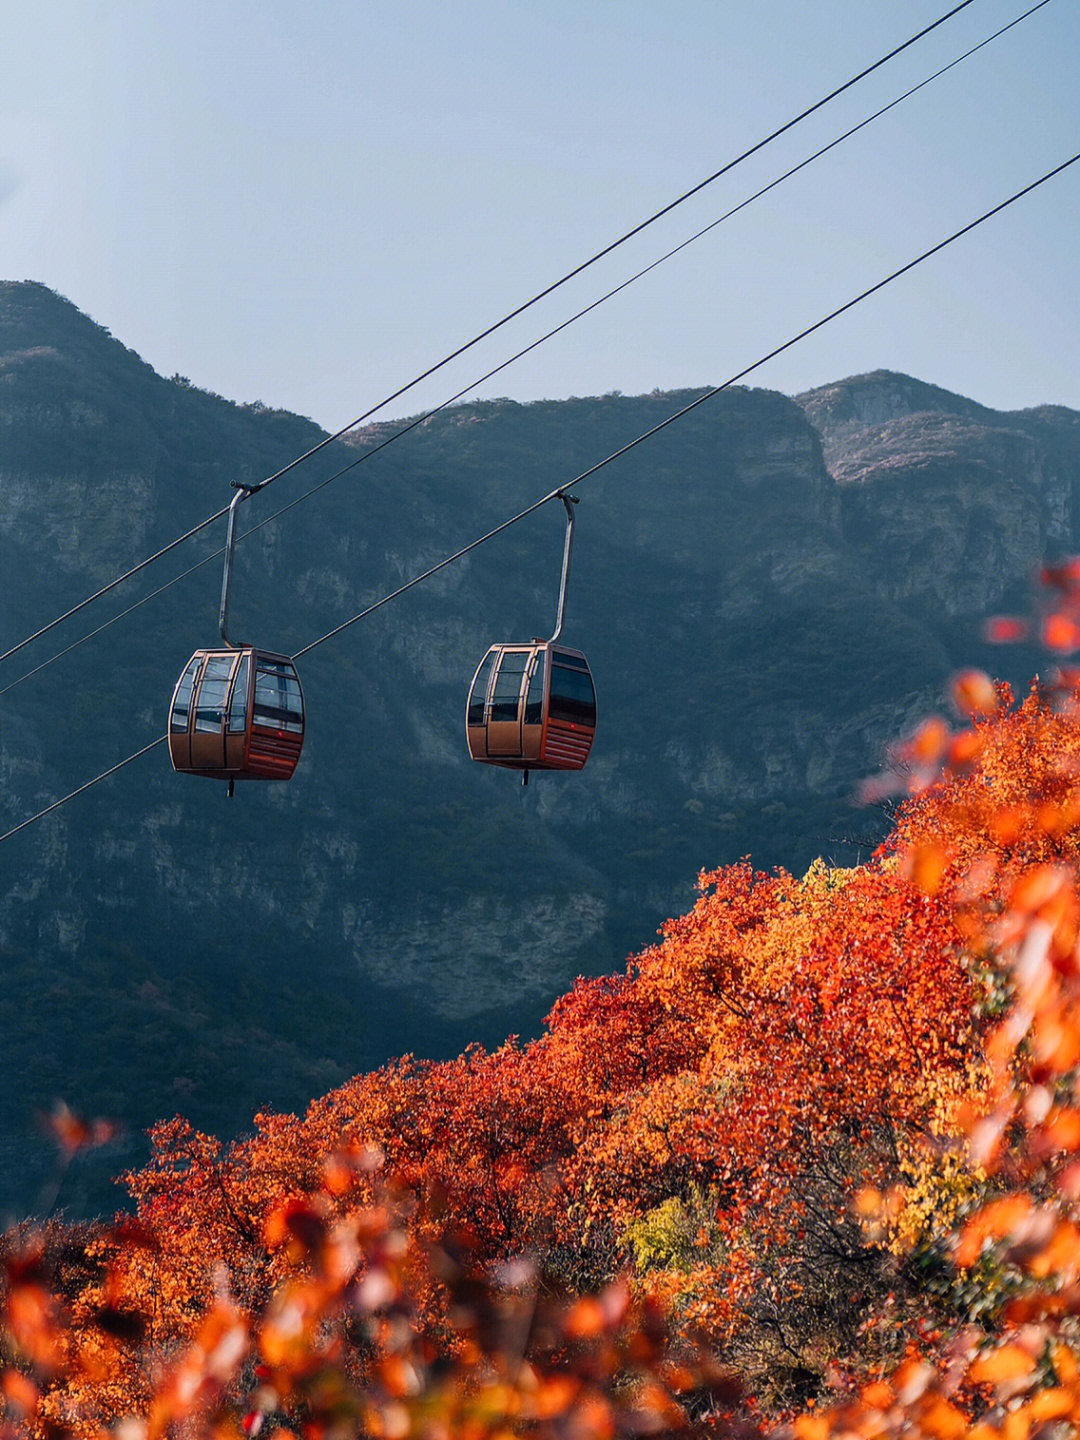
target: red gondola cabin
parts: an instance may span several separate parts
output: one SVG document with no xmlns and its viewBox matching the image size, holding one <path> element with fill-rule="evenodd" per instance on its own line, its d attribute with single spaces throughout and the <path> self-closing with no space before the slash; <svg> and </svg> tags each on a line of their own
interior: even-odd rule
<svg viewBox="0 0 1080 1440">
<path fill-rule="evenodd" d="M 474 675 L 467 703 L 467 742 L 470 755 L 475 760 L 519 770 L 580 770 L 586 763 L 593 741 L 596 723 L 596 697 L 591 673 L 583 653 L 549 641 L 535 640 L 526 644 L 500 644 L 491 646 Z"/>
<path fill-rule="evenodd" d="M 289 657 L 245 646 L 197 650 L 182 672 L 173 693 L 168 722 L 168 742 L 174 770 L 224 780 L 288 780 L 294 772 L 302 750 L 305 723 L 303 695 L 295 666 Z"/>
</svg>

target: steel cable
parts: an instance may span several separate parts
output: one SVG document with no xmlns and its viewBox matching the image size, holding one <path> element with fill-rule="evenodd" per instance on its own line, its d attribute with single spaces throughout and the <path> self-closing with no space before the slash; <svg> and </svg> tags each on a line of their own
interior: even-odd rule
<svg viewBox="0 0 1080 1440">
<path fill-rule="evenodd" d="M 308 644 L 292 657 L 299 659 L 476 549 L 657 434 L 754 371 L 848 311 L 1080 161 L 1080 151 L 1007 198 L 806 327 L 716 387 L 710 387 L 699 396 L 508 519 Z M 1 835 L 0 844 L 57 809 L 165 741 L 161 736 Z"/>
<path fill-rule="evenodd" d="M 803 121 L 969 6 L 974 0 L 963 0 L 841 84 L 687 190 L 491 324 L 353 420 L 247 490 L 252 495 L 284 476 L 393 402 L 608 255 Z M 223 516 L 229 508 L 225 506 L 81 601 L 0 654 L 2 663 L 136 574 Z"/>
<path fill-rule="evenodd" d="M 297 659 L 461 558 L 531 514 L 553 499 L 579 484 L 762 366 L 817 331 L 1071 166 L 1080 160 L 1078 153 L 931 247 L 776 347 L 717 386 L 709 388 L 693 400 L 569 480 L 564 482 L 517 514 L 331 630 L 296 653 L 293 658 Z"/>
<path fill-rule="evenodd" d="M 240 541 L 276 520 L 374 456 L 572 325 L 826 154 L 1051 2 L 1039 0 L 1024 12 L 857 123 L 853 125 L 617 285 L 456 392 L 435 407 L 418 415 L 386 438 L 238 536 Z M 224 553 L 223 546 L 219 548 L 18 677 L 0 688 L 0 697 L 110 627 Z M 205 523 L 220 519 L 228 511 L 226 506 Z M 194 530 L 181 539 L 192 538 Z"/>
</svg>

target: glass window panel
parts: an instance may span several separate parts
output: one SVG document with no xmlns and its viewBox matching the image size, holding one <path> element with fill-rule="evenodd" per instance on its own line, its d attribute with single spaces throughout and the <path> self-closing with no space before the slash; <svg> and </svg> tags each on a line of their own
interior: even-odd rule
<svg viewBox="0 0 1080 1440">
<path fill-rule="evenodd" d="M 270 679 L 259 676 L 256 682 L 256 695 L 266 697 L 276 703 L 288 703 L 290 707 L 299 709 L 301 703 L 299 686 L 295 681 L 289 682 L 279 679 Z"/>
<path fill-rule="evenodd" d="M 257 666 L 253 715 L 254 724 L 301 734 L 303 730 L 303 701 L 298 679 L 292 666 L 284 662 L 260 661 Z"/>
<path fill-rule="evenodd" d="M 196 658 L 190 661 L 182 676 L 175 698 L 170 723 L 170 730 L 175 733 L 182 733 L 187 731 L 193 684 L 201 661 Z"/>
<path fill-rule="evenodd" d="M 519 704 L 525 667 L 529 656 L 529 651 L 503 651 L 492 695 L 490 720 L 498 722 L 515 722 L 518 718 Z"/>
<path fill-rule="evenodd" d="M 484 712 L 488 683 L 495 657 L 495 652 L 489 652 L 482 662 L 478 670 L 469 696 L 467 710 L 467 725 L 476 726 L 484 723 Z"/>
<path fill-rule="evenodd" d="M 229 733 L 242 733 L 246 727 L 247 711 L 247 696 L 249 680 L 249 656 L 245 653 L 240 662 L 233 688 L 229 717 Z"/>
<path fill-rule="evenodd" d="M 283 708 L 269 705 L 256 705 L 253 711 L 253 725 L 291 733 L 302 734 L 304 728 L 302 716 Z"/>
<path fill-rule="evenodd" d="M 209 680 L 204 676 L 197 695 L 195 714 L 195 733 L 213 733 L 221 730 L 223 719 L 223 712 L 228 686 L 227 680 Z"/>
<path fill-rule="evenodd" d="M 282 661 L 272 661 L 265 659 L 259 659 L 257 669 L 257 674 L 269 677 L 281 678 L 290 677 L 295 678 L 295 671 L 290 663 Z"/>
<path fill-rule="evenodd" d="M 496 679 L 493 694 L 496 698 L 504 698 L 512 695 L 516 697 L 520 692 L 522 683 L 523 671 L 519 670 L 508 671 L 501 667 Z"/>
<path fill-rule="evenodd" d="M 524 718 L 524 724 L 540 725 L 543 720 L 543 698 L 545 674 L 545 654 L 542 650 L 538 655 L 535 669 L 529 681 Z"/>
<path fill-rule="evenodd" d="M 554 650 L 552 654 L 553 663 L 573 669 L 588 671 L 588 666 L 584 657 L 558 650 Z"/>
<path fill-rule="evenodd" d="M 551 718 L 595 727 L 596 719 L 595 693 L 589 672 L 567 668 L 560 662 L 552 665 L 551 691 L 549 705 L 549 714 Z"/>
<path fill-rule="evenodd" d="M 275 680 L 272 685 L 257 685 L 257 691 L 265 695 L 276 704 L 281 704 L 290 709 L 298 712 L 302 711 L 302 698 L 299 683 L 294 679 Z"/>
<path fill-rule="evenodd" d="M 211 680 L 227 680 L 231 672 L 235 658 L 232 654 L 222 656 L 212 656 L 207 658 L 204 679 Z"/>
</svg>

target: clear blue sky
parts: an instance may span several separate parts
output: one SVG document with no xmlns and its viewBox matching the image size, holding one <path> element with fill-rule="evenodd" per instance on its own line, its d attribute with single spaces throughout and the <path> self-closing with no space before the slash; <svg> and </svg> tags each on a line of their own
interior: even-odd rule
<svg viewBox="0 0 1080 1440">
<path fill-rule="evenodd" d="M 39 0 L 7 7 L 0 46 L 0 278 L 39 280 L 63 293 L 157 368 L 228 396 L 295 409 L 334 429 L 948 8 L 947 0 L 651 0 L 474 0 L 468 6 L 419 0 Z M 527 399 L 715 383 L 1080 148 L 1080 4 L 1054 0 L 1020 27 L 488 385 L 483 392 Z M 1054 401 L 1080 408 L 1080 287 L 1077 283 L 1080 166 L 759 373 L 751 382 L 791 392 L 875 367 L 897 368 L 1003 408 Z M 1026 7 L 1018 0 L 976 0 L 960 16 L 386 413 L 413 413 L 450 393 Z"/>
</svg>

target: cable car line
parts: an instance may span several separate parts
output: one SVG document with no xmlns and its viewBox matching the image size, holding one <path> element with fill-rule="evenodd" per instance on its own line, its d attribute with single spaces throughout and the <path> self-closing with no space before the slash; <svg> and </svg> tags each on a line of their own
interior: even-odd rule
<svg viewBox="0 0 1080 1440">
<path fill-rule="evenodd" d="M 82 636 L 6 685 L 0 688 L 0 697 L 26 680 L 31 678 L 130 614 L 142 605 L 155 598 L 175 584 L 222 555 L 223 549 L 218 549 L 189 567 Z"/>
<path fill-rule="evenodd" d="M 614 297 L 756 201 L 933 82 L 1046 5 L 1051 0 L 1036 0 L 1028 9 L 860 121 L 850 127 L 670 249 L 482 375 L 462 387 L 438 405 L 418 415 L 383 440 L 249 528 L 238 540 L 244 539 L 290 511 L 482 385 Z M 224 549 L 220 547 L 1 688 L 0 697 L 98 635 L 174 585 L 220 557 Z M 213 516 L 55 621 L 55 626 L 100 596 L 227 513 L 229 507 L 221 507 Z M 23 645 L 45 633 L 49 626 L 24 640 Z M 16 652 L 21 645 L 0 656 L 1 661 Z"/>
<path fill-rule="evenodd" d="M 12 837 L 38 820 L 43 818 L 83 793 L 165 742 L 168 737 L 161 735 L 156 739 L 66 795 L 18 824 L 0 836 L 0 843 Z"/>
<path fill-rule="evenodd" d="M 296 653 L 294 659 L 300 658 L 342 631 L 429 578 L 579 484 L 765 364 L 823 327 L 1079 161 L 1079 152 L 1073 156 L 849 300 L 799 332 L 717 386 L 709 388 L 699 396 L 569 480 L 564 482 L 512 517 L 334 628 Z"/>
<path fill-rule="evenodd" d="M 0 663 L 11 657 L 127 580 L 132 578 L 160 558 L 209 526 L 228 512 L 228 506 L 225 506 L 103 586 L 54 619 L 1 654 Z"/>
<path fill-rule="evenodd" d="M 516 514 L 308 644 L 290 658 L 297 660 L 441 571 L 588 478 L 790 348 L 817 331 L 1080 161 L 1078 152 L 932 246 L 808 326 L 720 384 L 705 391 L 701 395 L 578 474 L 573 479 L 564 482 Z M 2 843 L 165 742 L 164 734 L 1 835 Z"/>
<path fill-rule="evenodd" d="M 970 5 L 974 0 L 963 0 L 841 84 L 725 164 L 491 324 L 347 424 L 253 486 L 245 487 L 250 495 L 258 492 L 291 471 L 343 436 L 598 262 L 724 175 L 802 122 Z M 0 654 L 0 664 L 136 574 L 228 513 L 226 505 L 142 561 Z"/>
</svg>

